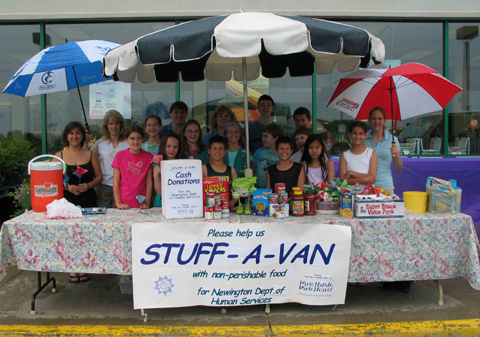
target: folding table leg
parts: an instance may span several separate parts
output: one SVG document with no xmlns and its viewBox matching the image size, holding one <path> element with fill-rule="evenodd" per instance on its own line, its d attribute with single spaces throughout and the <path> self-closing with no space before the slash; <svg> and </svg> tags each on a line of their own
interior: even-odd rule
<svg viewBox="0 0 480 337">
<path fill-rule="evenodd" d="M 435 280 L 436 283 L 438 288 L 439 294 L 439 298 L 438 305 L 442 306 L 444 302 L 443 301 L 443 288 L 441 283 L 440 280 Z"/>
<path fill-rule="evenodd" d="M 55 293 L 56 291 L 56 281 L 54 277 L 50 277 L 50 273 L 48 271 L 46 274 L 46 284 L 45 282 L 42 286 L 42 272 L 37 272 L 37 291 L 33 294 L 31 302 L 31 314 L 34 315 L 36 314 L 35 306 L 36 296 L 48 285 L 52 282 L 52 292 Z"/>
</svg>

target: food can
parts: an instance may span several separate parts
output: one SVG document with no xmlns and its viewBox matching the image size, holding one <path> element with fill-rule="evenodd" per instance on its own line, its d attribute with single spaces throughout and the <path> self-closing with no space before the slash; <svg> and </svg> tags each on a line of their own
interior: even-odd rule
<svg viewBox="0 0 480 337">
<path fill-rule="evenodd" d="M 281 192 L 279 195 L 278 201 L 280 204 L 284 204 L 288 203 L 288 193 L 286 192 Z"/>
<path fill-rule="evenodd" d="M 205 209 L 205 219 L 210 220 L 212 220 L 214 217 L 214 208 L 209 206 L 206 206 Z"/>
<path fill-rule="evenodd" d="M 286 218 L 285 217 L 285 210 L 284 206 L 282 209 L 282 205 L 276 205 L 276 217 L 280 219 Z"/>
<path fill-rule="evenodd" d="M 207 198 L 207 206 L 213 207 L 215 206 L 214 202 L 216 201 L 214 201 L 215 193 L 213 192 L 209 192 Z"/>
<path fill-rule="evenodd" d="M 276 183 L 275 186 L 275 193 L 278 194 L 282 192 L 285 192 L 286 191 L 286 187 L 285 183 Z"/>
<path fill-rule="evenodd" d="M 269 204 L 269 216 L 272 217 L 276 217 L 276 206 L 279 204 Z"/>
<path fill-rule="evenodd" d="M 289 211 L 290 207 L 288 206 L 291 206 L 287 203 L 283 204 L 281 204 L 281 205 L 284 215 L 285 218 L 289 217 Z"/>
<path fill-rule="evenodd" d="M 229 203 L 228 199 L 222 199 L 222 208 L 223 210 L 227 209 L 228 211 L 229 207 Z"/>
<path fill-rule="evenodd" d="M 227 208 L 223 208 L 222 211 L 222 218 L 229 218 L 230 210 L 228 207 Z"/>
<path fill-rule="evenodd" d="M 219 220 L 222 219 L 223 213 L 222 215 L 222 211 L 215 211 L 214 214 L 214 218 L 215 220 Z"/>
<path fill-rule="evenodd" d="M 279 203 L 278 196 L 279 198 L 278 194 L 274 193 L 270 193 L 269 196 L 269 204 L 277 204 Z"/>
</svg>

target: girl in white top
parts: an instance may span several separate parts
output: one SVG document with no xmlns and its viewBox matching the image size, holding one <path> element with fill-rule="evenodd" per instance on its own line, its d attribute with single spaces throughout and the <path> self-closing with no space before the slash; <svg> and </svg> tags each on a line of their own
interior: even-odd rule
<svg viewBox="0 0 480 337">
<path fill-rule="evenodd" d="M 125 128 L 125 121 L 122 115 L 117 110 L 110 110 L 105 115 L 102 128 L 104 133 L 102 139 L 98 140 L 92 148 L 92 150 L 98 153 L 103 179 L 98 189 L 98 206 L 112 208 L 114 208 L 113 181 L 113 168 L 111 166 L 117 152 L 124 150 L 129 148 L 124 136 Z"/>
<path fill-rule="evenodd" d="M 349 126 L 348 135 L 352 142 L 352 148 L 342 153 L 340 158 L 339 169 L 339 175 L 341 179 L 346 179 L 350 185 L 359 184 L 362 189 L 366 186 L 375 184 L 376 180 L 378 165 L 378 160 L 376 152 L 372 149 L 365 146 L 363 142 L 365 140 L 367 133 L 367 129 L 366 124 L 360 121 L 353 121 Z"/>
</svg>

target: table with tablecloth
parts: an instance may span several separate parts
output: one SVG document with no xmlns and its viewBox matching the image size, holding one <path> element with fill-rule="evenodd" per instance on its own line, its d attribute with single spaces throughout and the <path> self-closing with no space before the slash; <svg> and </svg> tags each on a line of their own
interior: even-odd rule
<svg viewBox="0 0 480 337">
<path fill-rule="evenodd" d="M 132 273 L 131 226 L 138 222 L 167 222 L 174 226 L 180 222 L 194 224 L 207 221 L 218 226 L 235 226 L 252 223 L 266 227 L 275 226 L 279 221 L 294 225 L 303 223 L 319 223 L 318 231 L 328 231 L 328 224 L 351 226 L 352 232 L 352 247 L 350 259 L 349 282 L 364 282 L 414 280 L 433 280 L 453 278 L 461 276 L 466 278 L 474 288 L 480 289 L 479 242 L 470 216 L 464 214 L 448 215 L 425 214 L 392 219 L 350 219 L 342 218 L 337 215 L 322 215 L 299 217 L 289 217 L 285 219 L 239 215 L 231 213 L 229 218 L 218 220 L 193 219 L 167 220 L 161 215 L 161 209 L 154 208 L 146 210 L 133 209 L 129 210 L 108 209 L 107 214 L 67 220 L 47 220 L 43 213 L 29 212 L 4 223 L 0 234 L 0 278 L 6 276 L 8 266 L 17 265 L 21 270 L 59 272 L 75 272 L 128 275 Z"/>
</svg>

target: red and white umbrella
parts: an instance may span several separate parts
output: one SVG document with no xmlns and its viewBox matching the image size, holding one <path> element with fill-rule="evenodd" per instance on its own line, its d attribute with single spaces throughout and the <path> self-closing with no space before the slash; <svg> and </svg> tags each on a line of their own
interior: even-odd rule
<svg viewBox="0 0 480 337">
<path fill-rule="evenodd" d="M 379 105 L 386 110 L 388 119 L 397 120 L 402 120 L 413 117 L 444 109 L 448 103 L 462 88 L 449 81 L 433 69 L 418 63 L 409 63 L 397 67 L 386 69 L 371 68 L 355 72 L 341 79 L 327 107 L 333 108 L 343 112 L 357 119 L 368 119 L 370 110 Z"/>
</svg>

